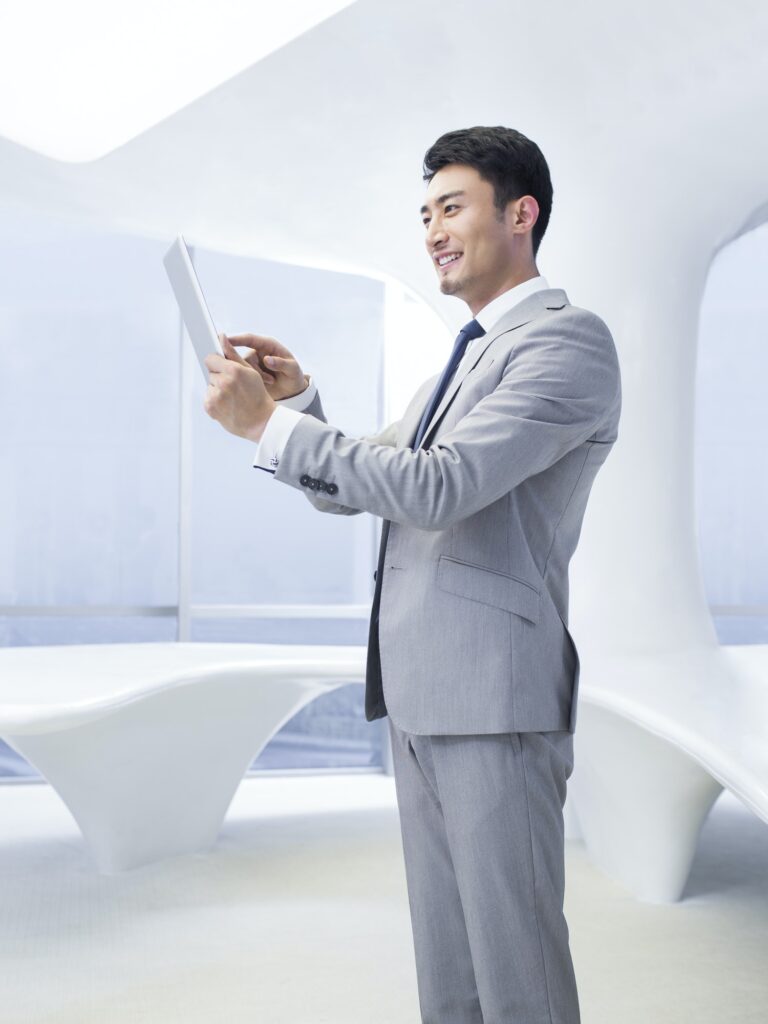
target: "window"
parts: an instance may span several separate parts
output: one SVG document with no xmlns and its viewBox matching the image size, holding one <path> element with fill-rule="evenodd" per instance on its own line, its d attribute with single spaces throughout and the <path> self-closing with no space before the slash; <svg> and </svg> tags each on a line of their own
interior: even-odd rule
<svg viewBox="0 0 768 1024">
<path fill-rule="evenodd" d="M 176 640 L 365 644 L 379 530 L 378 520 L 367 514 L 349 517 L 319 514 L 300 493 L 252 467 L 255 446 L 222 430 L 202 409 L 205 384 L 181 325 L 161 260 L 168 243 L 105 233 L 76 224 L 5 211 L 0 228 L 0 311 L 3 339 L 0 357 L 0 430 L 9 442 L 0 451 L 4 488 L 0 511 L 0 645 L 26 645 Z M 280 338 L 317 380 L 326 414 L 349 435 L 368 433 L 384 424 L 382 375 L 385 285 L 367 278 L 198 250 L 194 258 L 218 328 L 231 333 L 257 331 Z M 362 685 L 346 685 L 317 699 L 289 722 L 255 763 L 255 768 L 369 768 L 381 765 L 380 728 L 364 721 Z M 14 752 L 0 747 L 0 777 L 31 773 Z"/>
<path fill-rule="evenodd" d="M 721 643 L 768 643 L 768 498 L 768 415 L 765 398 L 765 381 L 768 376 L 768 298 L 764 284 L 768 255 L 768 224 L 744 234 L 719 252 L 712 263 L 701 307 L 697 372 L 695 453 L 697 527 L 702 570 L 713 619 Z"/>
</svg>

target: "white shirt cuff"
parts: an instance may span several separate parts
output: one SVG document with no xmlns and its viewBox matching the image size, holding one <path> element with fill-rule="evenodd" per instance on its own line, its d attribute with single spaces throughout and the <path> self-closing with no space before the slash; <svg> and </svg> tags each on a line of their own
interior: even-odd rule
<svg viewBox="0 0 768 1024">
<path fill-rule="evenodd" d="M 308 407 L 317 395 L 317 389 L 312 379 L 311 375 L 306 375 L 308 384 L 305 390 L 292 397 L 278 400 L 278 407 L 293 409 L 302 411 Z"/>
<path fill-rule="evenodd" d="M 296 398 L 284 400 L 276 407 L 268 421 L 260 441 L 257 446 L 253 467 L 267 471 L 274 474 L 290 435 L 298 422 L 302 419 L 305 414 L 293 408 L 286 408 L 284 401 L 294 401 Z"/>
</svg>

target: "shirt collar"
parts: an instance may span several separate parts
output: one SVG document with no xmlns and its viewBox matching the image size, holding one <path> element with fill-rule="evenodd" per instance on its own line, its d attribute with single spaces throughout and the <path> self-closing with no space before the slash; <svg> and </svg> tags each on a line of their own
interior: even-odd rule
<svg viewBox="0 0 768 1024">
<path fill-rule="evenodd" d="M 476 314 L 475 318 L 484 329 L 487 334 L 502 316 L 524 299 L 536 292 L 550 287 L 544 276 L 538 275 L 506 291 L 491 301 Z"/>
</svg>

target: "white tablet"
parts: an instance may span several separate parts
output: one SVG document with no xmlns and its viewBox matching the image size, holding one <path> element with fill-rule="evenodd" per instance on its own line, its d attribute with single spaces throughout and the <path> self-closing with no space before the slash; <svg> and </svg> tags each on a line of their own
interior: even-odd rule
<svg viewBox="0 0 768 1024">
<path fill-rule="evenodd" d="M 182 318 L 206 379 L 208 381 L 208 370 L 204 362 L 205 356 L 214 352 L 224 356 L 224 352 L 212 319 L 187 247 L 182 235 L 178 235 L 176 239 L 162 259 L 181 312 Z"/>
</svg>

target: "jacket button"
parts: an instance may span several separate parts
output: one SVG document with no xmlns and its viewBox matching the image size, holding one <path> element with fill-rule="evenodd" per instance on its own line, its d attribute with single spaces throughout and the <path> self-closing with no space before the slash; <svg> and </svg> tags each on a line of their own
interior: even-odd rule
<svg viewBox="0 0 768 1024">
<path fill-rule="evenodd" d="M 303 474 L 300 478 L 300 484 L 303 486 L 307 486 L 309 482 L 310 477 L 306 474 Z"/>
<path fill-rule="evenodd" d="M 377 570 L 375 570 L 373 576 L 374 581 L 378 580 L 377 579 Z"/>
<path fill-rule="evenodd" d="M 329 483 L 326 488 L 328 494 L 335 495 L 338 491 L 338 486 L 334 483 Z"/>
</svg>

